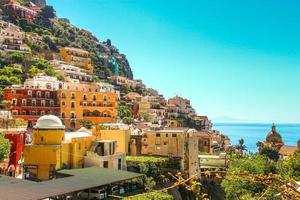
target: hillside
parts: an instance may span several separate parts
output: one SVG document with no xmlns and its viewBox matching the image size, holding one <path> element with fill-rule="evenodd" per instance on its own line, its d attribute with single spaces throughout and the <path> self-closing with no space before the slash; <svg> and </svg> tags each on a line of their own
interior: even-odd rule
<svg viewBox="0 0 300 200">
<path fill-rule="evenodd" d="M 20 27 L 20 29 L 26 33 L 26 37 L 24 43 L 29 48 L 30 54 L 24 55 L 21 57 L 26 57 L 26 63 L 23 59 L 13 63 L 8 61 L 8 56 L 2 52 L 1 56 L 0 67 L 2 68 L 8 64 L 15 64 L 23 66 L 23 71 L 28 72 L 36 59 L 46 59 L 42 62 L 47 62 L 46 60 L 54 54 L 58 52 L 60 47 L 66 46 L 80 48 L 89 51 L 94 67 L 95 76 L 101 79 L 105 79 L 114 74 L 118 74 L 131 79 L 134 77 L 128 61 L 125 55 L 120 53 L 116 47 L 112 45 L 110 40 L 103 41 L 99 41 L 93 34 L 86 30 L 81 29 L 71 24 L 68 19 L 60 19 L 56 17 L 56 13 L 53 7 L 47 5 L 39 10 L 36 18 L 31 22 L 27 20 L 18 18 L 14 16 L 12 11 L 3 7 L 5 0 L 1 0 L 2 6 L 0 12 L 0 19 L 11 22 Z M 19 1 L 20 4 L 29 7 L 30 5 L 24 1 Z M 44 70 L 45 66 L 38 70 Z M 48 69 L 52 66 L 46 66 Z"/>
</svg>

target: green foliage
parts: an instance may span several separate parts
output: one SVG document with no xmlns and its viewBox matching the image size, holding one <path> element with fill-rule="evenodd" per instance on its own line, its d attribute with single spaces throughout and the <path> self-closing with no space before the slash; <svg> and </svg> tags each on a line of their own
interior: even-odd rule
<svg viewBox="0 0 300 200">
<path fill-rule="evenodd" d="M 38 74 L 44 72 L 35 66 L 33 65 L 32 65 L 29 70 L 28 73 L 29 77 L 32 78 Z"/>
<path fill-rule="evenodd" d="M 300 152 L 299 150 L 295 152 L 294 155 L 289 157 L 289 158 L 282 160 L 277 163 L 277 167 L 279 172 L 284 178 L 289 179 L 300 180 Z"/>
<path fill-rule="evenodd" d="M 128 124 L 128 125 L 133 123 L 134 122 L 134 118 L 132 117 L 124 117 L 122 120 L 123 123 Z"/>
<path fill-rule="evenodd" d="M 11 61 L 11 62 L 16 63 L 22 63 L 24 59 L 24 54 L 19 52 L 16 52 L 12 53 L 9 57 Z"/>
<path fill-rule="evenodd" d="M 0 161 L 1 161 L 7 158 L 10 152 L 10 144 L 9 140 L 5 139 L 3 134 L 1 132 L 0 134 Z"/>
<path fill-rule="evenodd" d="M 130 199 L 135 200 L 172 200 L 173 198 L 173 196 L 167 193 L 161 192 L 160 192 L 154 191 L 156 192 L 152 192 L 141 195 L 131 196 Z"/>
<path fill-rule="evenodd" d="M 250 179 L 248 180 L 243 179 L 237 175 L 238 176 L 234 176 L 230 175 L 223 180 L 221 185 L 224 190 L 226 194 L 226 199 L 235 199 L 243 197 L 244 198 L 251 196 L 252 197 L 258 196 L 264 193 L 268 194 L 271 198 L 265 198 L 268 199 L 276 199 L 274 195 L 277 191 L 267 191 L 267 186 L 262 183 L 256 182 Z M 230 174 L 242 174 L 267 175 L 271 173 L 276 173 L 276 170 L 274 162 L 270 160 L 265 156 L 257 154 L 251 154 L 245 156 L 241 158 L 241 157 L 231 160 L 229 167 L 227 171 Z"/>
<path fill-rule="evenodd" d="M 9 82 L 12 84 L 20 84 L 20 82 L 21 82 L 19 78 L 15 76 L 11 76 L 9 79 Z"/>
<path fill-rule="evenodd" d="M 121 101 L 120 103 L 119 101 L 119 105 L 118 109 L 119 115 L 122 120 L 125 118 L 125 121 L 128 122 L 130 121 L 128 120 L 132 120 L 129 118 L 132 118 L 133 114 L 132 116 L 132 111 L 126 104 L 126 102 Z"/>
<path fill-rule="evenodd" d="M 95 124 L 96 123 L 86 120 L 80 120 L 79 122 L 81 126 L 82 126 L 88 129 L 92 129 L 92 128 Z"/>
<path fill-rule="evenodd" d="M 269 147 L 264 147 L 259 150 L 259 154 L 264 155 L 270 159 L 274 161 L 278 161 L 280 157 L 279 151 L 276 149 Z"/>
<path fill-rule="evenodd" d="M 56 16 L 54 8 L 51 6 L 46 5 L 46 6 L 42 8 L 35 20 L 35 23 L 43 27 L 48 28 L 52 28 L 52 23 L 50 19 L 55 18 Z"/>
<path fill-rule="evenodd" d="M 158 183 L 164 183 L 169 181 L 168 176 L 168 172 L 176 171 L 180 170 L 180 164 L 178 159 L 174 158 L 157 157 L 147 156 L 126 156 L 126 160 L 127 166 L 129 170 L 138 172 L 144 174 L 148 177 L 152 177 Z"/>
</svg>

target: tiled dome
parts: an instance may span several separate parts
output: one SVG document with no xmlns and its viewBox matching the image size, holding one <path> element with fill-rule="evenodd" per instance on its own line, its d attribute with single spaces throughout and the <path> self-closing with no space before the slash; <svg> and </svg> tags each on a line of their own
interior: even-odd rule
<svg viewBox="0 0 300 200">
<path fill-rule="evenodd" d="M 283 143 L 281 135 L 276 131 L 276 127 L 275 124 L 273 124 L 272 129 L 268 134 L 267 133 L 266 140 L 267 142 L 276 143 Z"/>
</svg>

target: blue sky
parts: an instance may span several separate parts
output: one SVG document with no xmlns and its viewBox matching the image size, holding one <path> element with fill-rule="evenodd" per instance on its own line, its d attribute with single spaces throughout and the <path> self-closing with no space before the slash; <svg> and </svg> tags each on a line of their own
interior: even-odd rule
<svg viewBox="0 0 300 200">
<path fill-rule="evenodd" d="M 101 40 L 111 39 L 112 43 L 118 47 L 122 53 L 126 54 L 133 70 L 135 78 L 143 79 L 148 86 L 158 89 L 166 98 L 177 94 L 190 99 L 199 114 L 208 115 L 209 117 L 226 116 L 247 120 L 285 122 L 300 122 L 300 0 L 279 1 L 273 0 L 197 0 L 193 1 L 157 0 L 47 0 L 48 4 L 53 5 L 59 17 L 66 17 L 77 26 L 91 31 Z"/>
</svg>

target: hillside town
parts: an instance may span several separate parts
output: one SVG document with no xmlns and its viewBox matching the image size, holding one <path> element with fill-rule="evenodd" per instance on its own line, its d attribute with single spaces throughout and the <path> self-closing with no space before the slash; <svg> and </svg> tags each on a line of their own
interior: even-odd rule
<svg viewBox="0 0 300 200">
<path fill-rule="evenodd" d="M 12 0 L 1 0 L 0 41 L 0 49 L 2 62 L 0 78 L 1 90 L 0 131 L 10 144 L 9 155 L 0 162 L 0 188 L 7 190 L 6 194 L 0 194 L 3 199 L 103 199 L 135 193 L 146 193 L 150 176 L 153 175 L 154 188 L 159 189 L 166 188 L 175 181 L 172 177 L 189 180 L 208 170 L 217 172 L 226 170 L 229 162 L 227 153 L 233 146 L 227 136 L 214 128 L 209 117 L 196 112 L 189 100 L 180 96 L 175 96 L 167 99 L 155 89 L 147 87 L 142 80 L 134 79 L 132 73 L 128 68 L 128 61 L 110 41 L 101 42 L 88 31 L 79 30 L 88 40 L 96 43 L 98 50 L 102 52 L 99 56 L 85 48 L 80 48 L 72 43 L 66 45 L 55 39 L 42 35 L 51 29 L 49 28 L 43 30 L 38 22 L 60 23 L 55 15 L 49 19 L 42 14 L 47 6 L 44 0 L 30 0 L 23 2 Z M 274 125 L 270 134 L 261 146 L 279 145 L 282 157 L 291 156 L 300 146 L 288 147 L 284 145 Z M 178 186 L 171 189 L 172 198 L 179 199 Z M 143 161 L 157 166 L 151 170 L 145 171 Z M 277 144 L 270 143 L 272 134 L 276 134 Z M 35 47 L 47 45 L 45 48 Z M 9 184 L 13 181 L 14 185 Z"/>
</svg>

